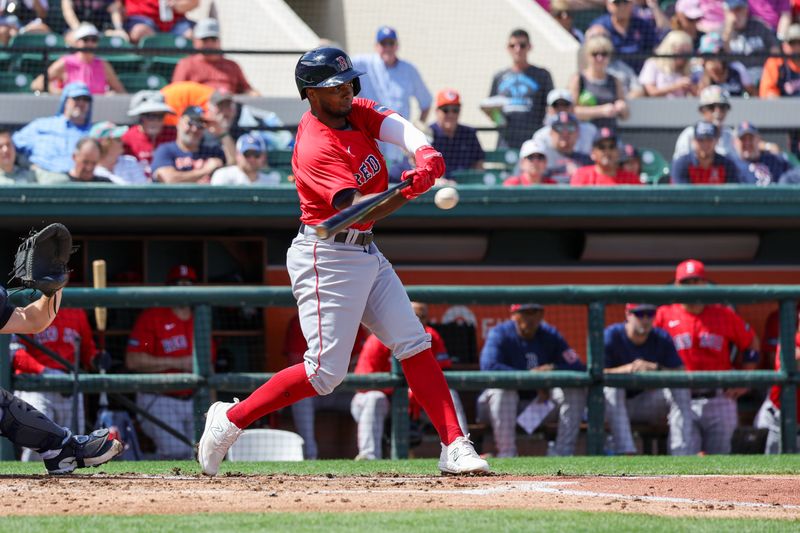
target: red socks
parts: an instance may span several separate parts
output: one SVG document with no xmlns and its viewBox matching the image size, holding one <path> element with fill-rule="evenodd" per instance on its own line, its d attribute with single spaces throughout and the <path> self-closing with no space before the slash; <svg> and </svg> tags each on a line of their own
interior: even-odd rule
<svg viewBox="0 0 800 533">
<path fill-rule="evenodd" d="M 401 364 L 409 386 L 414 394 L 414 398 L 420 403 L 438 432 L 442 443 L 448 445 L 463 434 L 460 428 L 452 398 L 444 375 L 430 348 L 420 353 L 403 360 Z"/>
<path fill-rule="evenodd" d="M 240 429 L 244 429 L 260 418 L 272 412 L 292 404 L 300 400 L 316 395 L 317 393 L 308 380 L 303 363 L 299 363 L 280 371 L 255 391 L 246 399 L 236 404 L 227 411 L 228 419 Z"/>
</svg>

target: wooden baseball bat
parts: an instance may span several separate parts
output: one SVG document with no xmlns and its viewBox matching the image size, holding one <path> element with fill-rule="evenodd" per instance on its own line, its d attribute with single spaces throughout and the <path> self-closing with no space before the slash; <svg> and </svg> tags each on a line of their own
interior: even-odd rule
<svg viewBox="0 0 800 533">
<path fill-rule="evenodd" d="M 326 239 L 347 228 L 351 225 L 360 221 L 400 193 L 399 191 L 411 185 L 413 179 L 407 179 L 392 185 L 385 191 L 367 200 L 356 203 L 344 209 L 321 223 L 314 228 L 317 235 L 320 239 Z"/>
<path fill-rule="evenodd" d="M 96 325 L 98 334 L 97 339 L 97 347 L 100 352 L 105 352 L 105 334 L 107 326 L 107 309 L 103 307 L 95 307 L 94 310 Z M 107 274 L 106 261 L 102 259 L 92 261 L 93 275 L 93 288 L 98 289 L 107 288 Z M 99 397 L 99 407 L 102 409 L 108 407 L 108 398 L 106 393 L 102 392 Z M 100 368 L 99 373 L 105 375 L 105 368 Z"/>
</svg>

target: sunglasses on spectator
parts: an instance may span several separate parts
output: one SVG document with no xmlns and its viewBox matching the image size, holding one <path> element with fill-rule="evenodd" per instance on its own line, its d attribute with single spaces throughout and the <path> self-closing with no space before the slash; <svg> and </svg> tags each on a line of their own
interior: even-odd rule
<svg viewBox="0 0 800 533">
<path fill-rule="evenodd" d="M 702 106 L 701 110 L 706 110 L 711 111 L 718 110 L 727 111 L 731 108 L 729 104 L 710 104 L 708 105 Z"/>
<path fill-rule="evenodd" d="M 617 144 L 613 142 L 607 142 L 603 143 L 599 143 L 594 147 L 602 151 L 606 151 L 615 150 L 618 148 Z"/>
<path fill-rule="evenodd" d="M 525 43 L 518 42 L 514 42 L 516 43 L 509 43 L 508 46 L 509 49 L 519 48 L 522 49 L 528 48 L 529 44 L 530 43 L 524 42 Z"/>
<path fill-rule="evenodd" d="M 96 36 L 87 36 L 80 39 L 82 41 L 88 42 L 92 42 L 96 43 L 99 42 L 99 38 Z"/>
<path fill-rule="evenodd" d="M 572 106 L 571 102 L 561 99 L 563 100 L 558 100 L 553 103 L 552 106 L 554 108 L 568 108 Z"/>
<path fill-rule="evenodd" d="M 384 47 L 391 47 L 396 45 L 397 41 L 392 39 L 387 39 L 380 41 L 380 45 Z"/>
<path fill-rule="evenodd" d="M 210 37 L 205 37 L 201 39 L 202 42 L 213 41 L 219 41 L 219 37 L 213 36 L 208 36 Z"/>
<path fill-rule="evenodd" d="M 199 120 L 190 120 L 188 123 L 189 126 L 192 127 L 199 129 L 205 129 L 207 125 L 205 121 Z"/>
<path fill-rule="evenodd" d="M 578 126 L 575 124 L 559 124 L 552 126 L 552 129 L 558 133 L 574 133 L 578 131 Z"/>
<path fill-rule="evenodd" d="M 633 310 L 635 311 L 631 311 L 631 312 L 635 317 L 640 319 L 644 318 L 648 318 L 653 319 L 657 311 L 653 310 Z"/>
<path fill-rule="evenodd" d="M 544 161 L 546 160 L 546 156 L 542 154 L 536 153 L 529 155 L 525 157 L 526 160 L 531 161 Z"/>
<path fill-rule="evenodd" d="M 257 158 L 261 157 L 264 153 L 259 151 L 253 150 L 248 150 L 242 153 L 245 158 Z"/>
<path fill-rule="evenodd" d="M 77 96 L 72 98 L 74 101 L 79 102 L 83 102 L 90 103 L 92 100 L 92 98 L 88 96 Z"/>
<path fill-rule="evenodd" d="M 596 58 L 600 57 L 602 58 L 606 58 L 610 56 L 610 52 L 608 51 L 602 50 L 604 51 L 595 51 L 591 53 L 591 56 Z"/>
<path fill-rule="evenodd" d="M 792 40 L 787 42 L 791 46 L 800 46 L 800 40 Z"/>
<path fill-rule="evenodd" d="M 448 114 L 452 113 L 456 114 L 460 112 L 460 106 L 454 106 L 456 105 L 452 106 L 445 106 L 439 107 L 440 110 L 446 114 Z"/>
<path fill-rule="evenodd" d="M 161 113 L 144 113 L 140 115 L 140 118 L 144 120 L 160 120 L 164 118 L 165 114 Z"/>
</svg>

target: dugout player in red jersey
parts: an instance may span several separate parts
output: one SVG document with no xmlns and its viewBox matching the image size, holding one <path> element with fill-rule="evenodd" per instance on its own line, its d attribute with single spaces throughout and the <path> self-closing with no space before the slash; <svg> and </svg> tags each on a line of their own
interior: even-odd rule
<svg viewBox="0 0 800 533">
<path fill-rule="evenodd" d="M 447 383 L 431 349 L 431 340 L 414 313 L 401 281 L 373 241 L 372 225 L 427 191 L 445 171 L 444 159 L 430 144 L 424 133 L 393 111 L 375 102 L 354 97 L 360 92 L 360 75 L 345 52 L 329 46 L 305 52 L 296 65 L 295 78 L 301 98 L 309 101 L 310 111 L 304 114 L 298 127 L 292 163 L 301 210 L 301 228 L 287 253 L 287 267 L 308 347 L 303 362 L 281 371 L 239 404 L 216 402 L 210 407 L 197 454 L 204 474 L 215 475 L 224 456 L 243 430 L 262 416 L 309 396 L 330 394 L 346 375 L 351 351 L 360 322 L 370 329 L 399 359 L 408 382 L 439 434 L 442 445 L 439 466 L 441 472 L 455 474 L 490 470 L 487 462 L 480 458 L 460 428 Z M 389 142 L 414 154 L 416 168 L 403 174 L 403 178 L 412 180 L 411 184 L 360 222 L 324 240 L 317 237 L 313 227 L 346 208 L 388 188 L 388 171 L 376 141 Z"/>
<path fill-rule="evenodd" d="M 676 304 L 660 306 L 653 325 L 669 332 L 687 371 L 727 371 L 736 367 L 747 370 L 756 369 L 759 359 L 759 341 L 751 327 L 730 307 L 719 304 Z M 738 423 L 737 399 L 747 392 L 748 388 L 710 389 L 692 389 L 692 422 L 689 439 L 689 453 L 728 454 L 731 449 L 731 438 Z M 678 285 L 707 284 L 704 263 L 690 258 L 677 266 L 674 284 Z M 739 353 L 734 364 L 731 359 L 731 346 L 737 347 Z"/>
</svg>

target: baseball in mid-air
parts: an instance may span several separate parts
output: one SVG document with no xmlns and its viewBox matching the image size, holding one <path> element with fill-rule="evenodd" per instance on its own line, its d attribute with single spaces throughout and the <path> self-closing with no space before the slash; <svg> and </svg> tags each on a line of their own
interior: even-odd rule
<svg viewBox="0 0 800 533">
<path fill-rule="evenodd" d="M 444 210 L 448 210 L 453 208 L 459 203 L 459 195 L 456 189 L 450 186 L 441 188 L 437 191 L 434 198 L 434 202 L 437 207 Z"/>
</svg>

